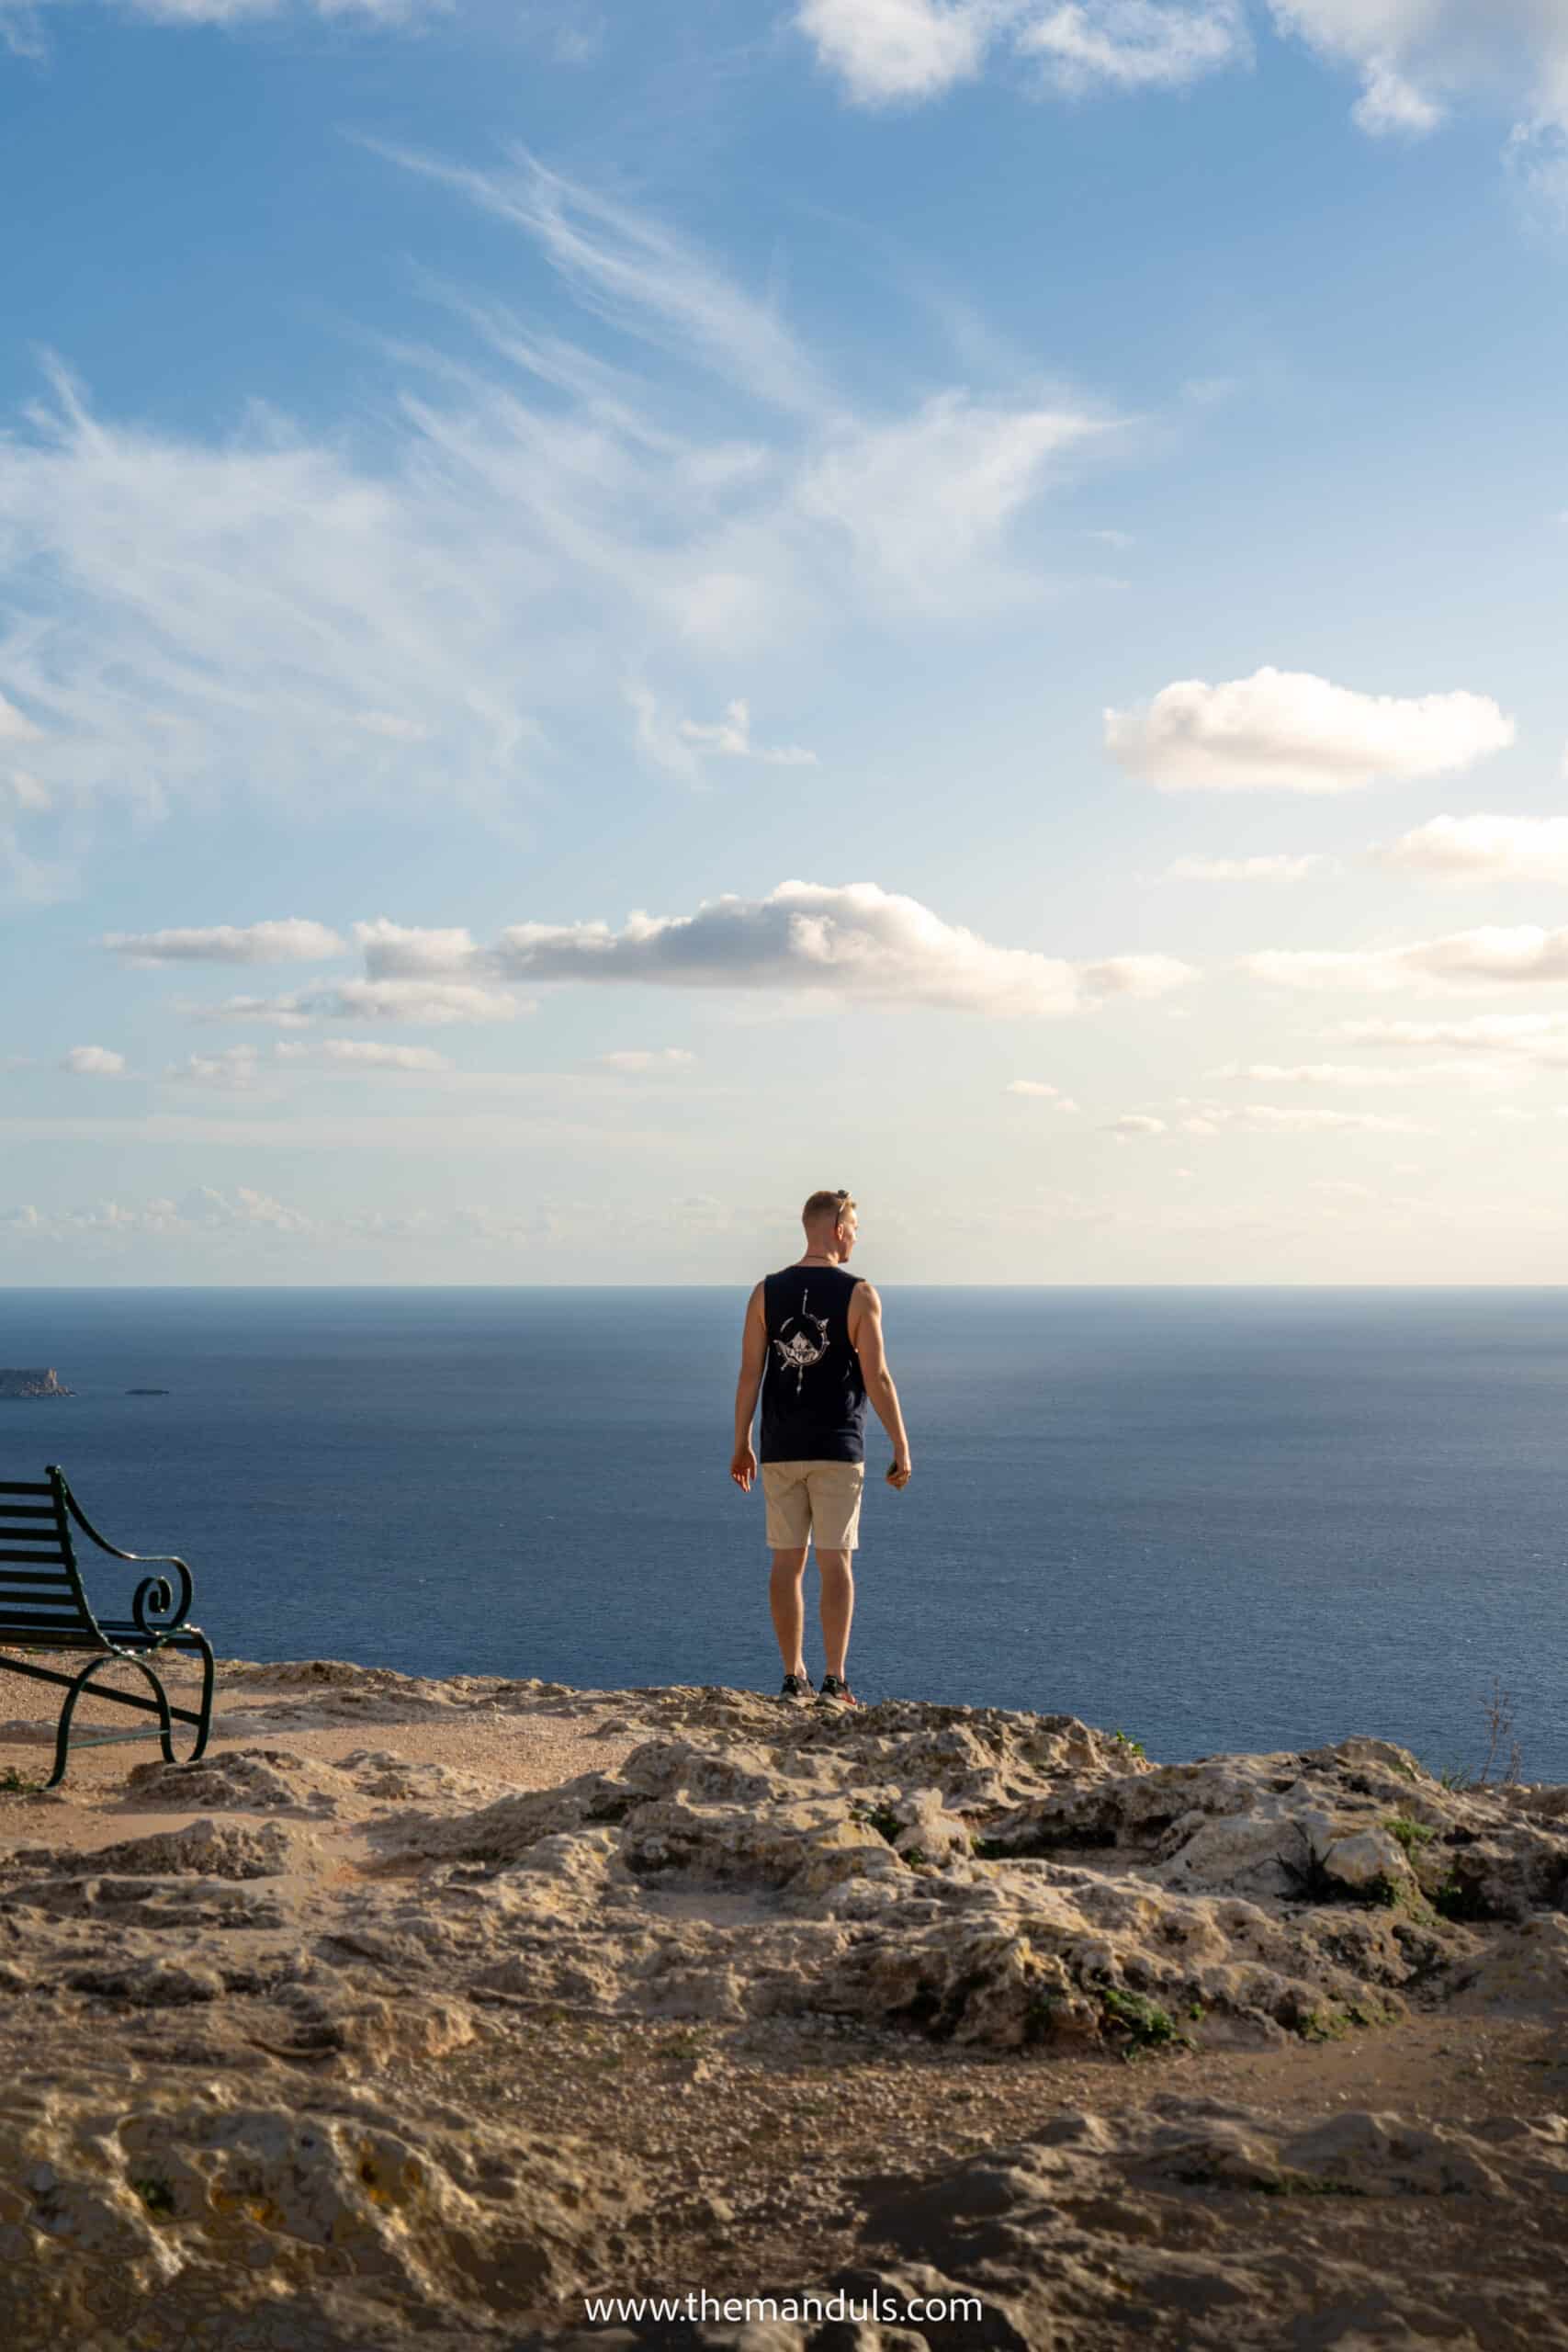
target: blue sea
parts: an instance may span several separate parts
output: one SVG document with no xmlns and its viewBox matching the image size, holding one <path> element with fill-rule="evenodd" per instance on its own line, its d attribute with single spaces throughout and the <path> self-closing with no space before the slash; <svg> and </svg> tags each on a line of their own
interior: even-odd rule
<svg viewBox="0 0 1568 2352">
<path fill-rule="evenodd" d="M 1568 1781 L 1568 1291 L 884 1289 L 890 1350 L 915 1450 L 916 1480 L 899 1496 L 873 1476 L 863 1521 L 852 1679 L 863 1699 L 897 1695 L 1072 1713 L 1170 1761 L 1225 1750 L 1297 1749 L 1359 1732 L 1401 1741 L 1434 1770 L 1482 1763 L 1494 1677 L 1509 1695 L 1526 1778 Z M 693 1681 L 776 1689 L 760 1493 L 742 1498 L 727 1477 L 742 1294 L 708 1288 L 25 1291 L 0 1299 L 0 1363 L 55 1366 L 72 1399 L 0 1402 L 0 1476 L 28 1476 L 58 1459 L 102 1531 L 128 1549 L 180 1552 L 197 1572 L 197 1611 L 221 1657 L 347 1658 L 425 1674 L 532 1675 L 600 1688 Z M 93 1589 L 128 1598 L 110 1563 Z M 888 1453 L 873 1425 L 874 1474 Z"/>
</svg>

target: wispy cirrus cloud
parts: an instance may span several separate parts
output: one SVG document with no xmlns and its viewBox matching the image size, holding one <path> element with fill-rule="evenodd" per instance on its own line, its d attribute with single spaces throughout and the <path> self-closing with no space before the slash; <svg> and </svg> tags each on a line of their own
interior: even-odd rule
<svg viewBox="0 0 1568 2352">
<path fill-rule="evenodd" d="M 819 764 L 817 752 L 802 747 L 786 745 L 771 747 L 755 744 L 751 739 L 750 705 L 745 697 L 729 701 L 723 720 L 709 724 L 685 719 L 681 722 L 680 733 L 686 742 L 717 754 L 787 767 L 814 766 Z"/>
<path fill-rule="evenodd" d="M 314 1231 L 314 1221 L 302 1212 L 254 1188 L 240 1185 L 226 1191 L 203 1186 L 177 1199 L 162 1195 L 130 1203 L 114 1200 L 67 1207 L 26 1204 L 0 1210 L 0 1241 L 32 1242 L 53 1240 L 118 1244 L 145 1237 L 266 1231 L 281 1235 L 301 1235 Z"/>
<path fill-rule="evenodd" d="M 1224 1065 L 1209 1073 L 1214 1079 L 1247 1084 L 1337 1090 L 1355 1090 L 1441 1086 L 1461 1083 L 1487 1085 L 1499 1082 L 1499 1074 L 1480 1064 L 1461 1059 L 1404 1067 L 1321 1063 L 1286 1065 L 1263 1063 Z"/>
<path fill-rule="evenodd" d="M 597 1058 L 603 1067 L 623 1075 L 676 1074 L 694 1067 L 698 1058 L 694 1052 L 684 1048 L 663 1047 L 660 1048 L 615 1049 L 601 1054 Z"/>
<path fill-rule="evenodd" d="M 38 739 L 40 730 L 4 697 L 0 695 L 0 743 L 33 741 Z"/>
<path fill-rule="evenodd" d="M 1352 990 L 1381 993 L 1401 989 L 1453 986 L 1560 984 L 1568 979 L 1568 927 L 1549 931 L 1538 926 L 1484 926 L 1405 945 L 1359 950 L 1265 951 L 1241 959 L 1241 969 L 1271 986 L 1311 990 Z"/>
<path fill-rule="evenodd" d="M 1028 14 L 1014 36 L 1020 54 L 1039 61 L 1050 84 L 1069 97 L 1103 89 L 1128 91 L 1179 88 L 1251 58 L 1251 44 L 1242 0 L 1197 0 L 1197 5 L 1173 5 L 1171 0 L 1076 0 L 1076 6 L 1058 1 Z"/>
<path fill-rule="evenodd" d="M 1401 1116 L 1372 1112 L 1345 1111 L 1299 1103 L 1281 1105 L 1256 1102 L 1238 1105 L 1202 1101 L 1187 1108 L 1178 1124 L 1182 1132 L 1196 1136 L 1213 1136 L 1232 1130 L 1259 1135 L 1299 1135 L 1354 1133 L 1407 1135 L 1427 1132 L 1418 1123 Z"/>
<path fill-rule="evenodd" d="M 576 774 L 585 740 L 611 757 L 639 733 L 626 707 L 628 676 L 675 712 L 709 708 L 713 667 L 818 645 L 830 632 L 867 622 L 916 631 L 1045 592 L 1015 552 L 1014 526 L 1055 481 L 1119 447 L 1120 420 L 1101 402 L 1020 382 L 1011 396 L 953 386 L 878 404 L 844 396 L 784 314 L 649 214 L 549 170 L 522 151 L 487 172 L 381 150 L 381 160 L 516 227 L 581 306 L 582 340 L 543 334 L 499 303 L 433 291 L 427 339 L 384 349 L 380 407 L 318 435 L 262 411 L 209 442 L 103 414 L 63 365 L 50 365 L 48 395 L 0 436 L 0 521 L 21 587 L 0 640 L 4 731 L 26 754 L 27 789 L 6 787 L 20 854 L 33 854 L 62 810 L 124 801 L 154 817 L 212 787 L 328 808 L 455 797 L 479 812 L 503 811 Z M 710 739 L 665 730 L 683 751 L 805 762 L 799 746 L 758 746 L 734 706 Z"/>
<path fill-rule="evenodd" d="M 301 919 L 264 921 L 243 926 L 222 925 L 135 933 L 107 933 L 100 944 L 131 966 L 155 966 L 167 963 L 208 962 L 243 965 L 328 960 L 345 952 L 345 943 L 338 933 L 317 922 Z"/>
<path fill-rule="evenodd" d="M 1461 691 L 1409 698 L 1359 693 L 1314 676 L 1265 667 L 1249 678 L 1215 685 L 1201 680 L 1179 681 L 1161 690 L 1145 707 L 1104 712 L 1106 750 L 1128 771 L 1167 791 L 1289 791 L 1334 796 L 1385 780 L 1404 780 L 1451 773 L 1514 742 L 1516 726 L 1489 697 Z"/>
<path fill-rule="evenodd" d="M 1188 855 L 1177 858 L 1166 871 L 1170 879 L 1216 882 L 1294 881 L 1332 865 L 1335 862 L 1322 854 L 1262 854 L 1235 858 Z"/>
<path fill-rule="evenodd" d="M 446 1057 L 428 1047 L 333 1037 L 314 1041 L 277 1041 L 267 1050 L 249 1043 L 190 1056 L 164 1069 L 165 1080 L 226 1091 L 251 1091 L 260 1083 L 291 1074 L 360 1072 L 441 1076 L 452 1068 Z"/>
<path fill-rule="evenodd" d="M 1486 1061 L 1554 1068 L 1568 1067 L 1568 1014 L 1527 1013 L 1477 1015 L 1455 1022 L 1421 1022 L 1405 1019 L 1371 1018 L 1340 1023 L 1334 1035 L 1358 1046 L 1400 1052 L 1428 1052 L 1436 1050 Z"/>
<path fill-rule="evenodd" d="M 197 1020 L 212 1023 L 250 1023 L 298 1029 L 321 1021 L 385 1022 L 422 1027 L 509 1022 L 535 1009 L 506 990 L 469 982 L 409 978 L 348 979 L 327 987 L 293 992 L 281 997 L 236 996 L 190 1009 Z"/>
<path fill-rule="evenodd" d="M 828 887 L 791 880 L 760 900 L 729 895 L 703 903 L 691 916 L 631 915 L 618 932 L 602 922 L 515 923 L 488 947 L 476 946 L 467 932 L 423 932 L 380 921 L 355 926 L 374 988 L 420 987 L 438 969 L 494 981 L 625 983 L 686 988 L 824 992 L 895 1008 L 921 1005 L 1015 1017 L 1060 1016 L 1112 998 L 1160 996 L 1195 978 L 1193 967 L 1168 956 L 1141 954 L 1076 963 L 1030 950 L 996 946 L 963 926 L 949 924 L 920 902 L 869 883 Z"/>
</svg>

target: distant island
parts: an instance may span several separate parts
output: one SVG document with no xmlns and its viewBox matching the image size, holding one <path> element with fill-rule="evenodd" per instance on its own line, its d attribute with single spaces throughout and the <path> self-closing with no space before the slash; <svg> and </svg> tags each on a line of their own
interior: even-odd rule
<svg viewBox="0 0 1568 2352">
<path fill-rule="evenodd" d="M 172 1392 L 165 1387 L 139 1386 L 128 1388 L 125 1392 L 128 1396 L 167 1396 Z"/>
<path fill-rule="evenodd" d="M 61 1384 L 53 1369 L 0 1369 L 0 1399 L 70 1396 L 73 1392 Z"/>
</svg>

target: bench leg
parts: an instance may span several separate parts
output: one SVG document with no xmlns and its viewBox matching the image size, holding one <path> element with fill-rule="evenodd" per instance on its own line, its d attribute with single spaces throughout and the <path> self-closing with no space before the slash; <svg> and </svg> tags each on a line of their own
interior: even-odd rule
<svg viewBox="0 0 1568 2352">
<path fill-rule="evenodd" d="M 198 1645 L 202 1661 L 203 1674 L 197 1736 L 187 1761 L 193 1763 L 200 1758 L 206 1750 L 210 1730 L 215 1664 L 212 1649 L 206 1636 L 198 1629 L 190 1628 L 190 1636 Z"/>
<path fill-rule="evenodd" d="M 44 1785 L 47 1790 L 56 1788 L 64 1778 L 68 1758 L 70 1726 L 77 1701 L 92 1679 L 105 1666 L 118 1664 L 135 1665 L 145 1676 L 153 1690 L 159 1718 L 158 1735 L 164 1762 L 176 1762 L 172 1741 L 172 1719 L 167 1697 L 161 1680 L 141 1657 L 124 1652 L 107 1652 L 94 1657 L 70 1685 L 58 1724 L 54 1770 Z M 201 1724 L 198 1728 L 197 1755 L 205 1745 L 209 1715 L 211 1670 L 209 1649 Z"/>
</svg>

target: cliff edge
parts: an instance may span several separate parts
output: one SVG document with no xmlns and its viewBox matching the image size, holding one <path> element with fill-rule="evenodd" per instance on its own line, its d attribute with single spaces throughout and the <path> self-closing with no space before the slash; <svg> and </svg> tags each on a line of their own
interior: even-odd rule
<svg viewBox="0 0 1568 2352">
<path fill-rule="evenodd" d="M 712 1688 L 584 1692 L 538 1681 L 434 1680 L 321 1662 L 222 1667 L 213 1747 L 188 1770 L 88 1749 L 58 1799 L 15 1787 L 47 1768 L 41 1717 L 1 1724 L 0 2029 L 0 2255 L 10 2352 L 76 2342 L 375 2352 L 416 2332 L 428 2352 L 600 2345 L 876 2352 L 987 2345 L 1025 2352 L 1444 2346 L 1456 2352 L 1568 2346 L 1561 2235 L 1568 2188 L 1568 1788 L 1447 1786 L 1383 1740 L 1164 1765 L 1073 1717 L 891 1702 L 853 1714 Z M 589 2325 L 586 2295 L 772 2298 L 749 2332 L 718 2310 Z M 881 2315 L 834 2319 L 835 2294 Z"/>
</svg>

